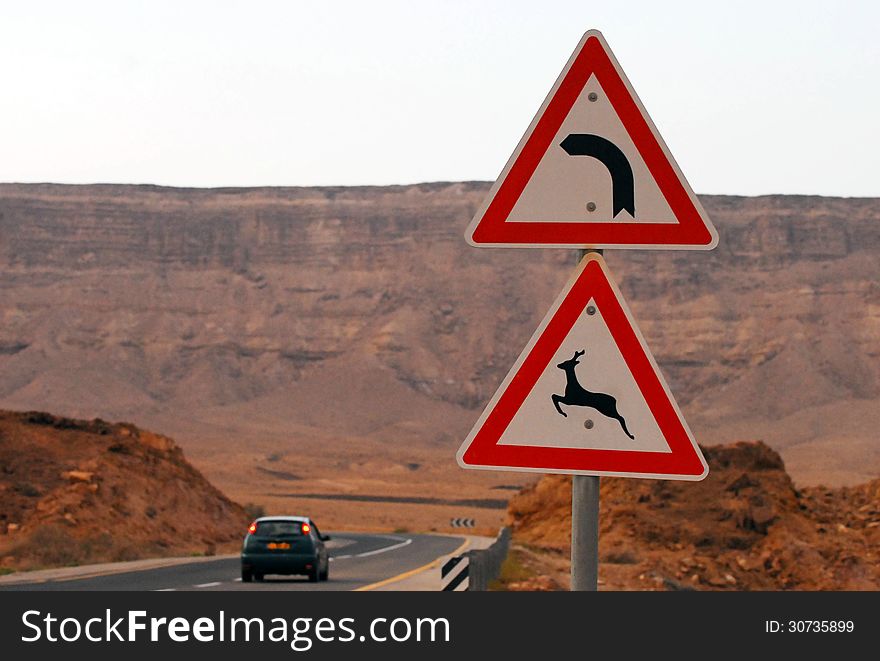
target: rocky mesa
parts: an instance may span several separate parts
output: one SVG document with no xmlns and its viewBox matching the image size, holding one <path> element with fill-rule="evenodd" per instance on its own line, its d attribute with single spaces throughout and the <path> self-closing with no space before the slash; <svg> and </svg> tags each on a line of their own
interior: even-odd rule
<svg viewBox="0 0 880 661">
<path fill-rule="evenodd" d="M 0 408 L 50 411 L 70 417 L 126 420 L 177 438 L 195 465 L 234 499 L 257 499 L 278 510 L 288 505 L 277 493 L 421 497 L 426 483 L 439 498 L 498 498 L 498 488 L 524 483 L 519 476 L 465 473 L 454 465 L 454 452 L 574 268 L 571 250 L 477 250 L 464 243 L 463 232 L 489 185 L 474 182 L 349 188 L 174 189 L 149 186 L 0 184 Z M 719 247 L 712 252 L 609 251 L 606 258 L 699 442 L 712 443 L 759 438 L 781 453 L 796 484 L 860 484 L 880 474 L 880 200 L 795 196 L 701 196 L 720 233 Z M 433 516 L 434 523 L 476 514 L 456 507 Z M 335 526 L 339 500 L 316 511 Z M 377 511 L 376 504 L 350 513 L 362 523 Z M 381 526 L 423 525 L 389 516 Z M 501 521 L 484 510 L 481 521 Z"/>
</svg>

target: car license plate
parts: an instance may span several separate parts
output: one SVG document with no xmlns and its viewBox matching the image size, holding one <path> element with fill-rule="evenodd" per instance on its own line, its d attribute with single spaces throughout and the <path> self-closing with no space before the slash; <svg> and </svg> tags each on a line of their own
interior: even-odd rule
<svg viewBox="0 0 880 661">
<path fill-rule="evenodd" d="M 273 550 L 285 550 L 290 549 L 290 543 L 277 543 L 271 542 L 267 544 L 268 549 Z"/>
</svg>

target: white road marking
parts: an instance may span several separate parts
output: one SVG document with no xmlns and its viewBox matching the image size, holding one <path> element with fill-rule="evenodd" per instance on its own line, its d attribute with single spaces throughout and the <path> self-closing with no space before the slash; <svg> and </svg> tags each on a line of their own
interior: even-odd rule
<svg viewBox="0 0 880 661">
<path fill-rule="evenodd" d="M 163 589 L 157 589 L 153 591 L 176 591 L 176 588 L 167 588 Z"/>
<path fill-rule="evenodd" d="M 221 585 L 221 582 L 207 582 L 209 583 L 198 584 L 194 585 L 194 587 L 199 588 L 203 588 L 212 587 L 216 586 Z"/>
<path fill-rule="evenodd" d="M 234 582 L 241 582 L 242 580 L 242 578 L 240 577 L 234 579 Z"/>
<path fill-rule="evenodd" d="M 404 547 L 412 543 L 412 538 L 406 538 L 396 544 L 371 551 L 358 554 L 354 556 L 360 558 L 375 555 Z M 388 539 L 400 540 L 400 537 L 383 536 Z"/>
</svg>

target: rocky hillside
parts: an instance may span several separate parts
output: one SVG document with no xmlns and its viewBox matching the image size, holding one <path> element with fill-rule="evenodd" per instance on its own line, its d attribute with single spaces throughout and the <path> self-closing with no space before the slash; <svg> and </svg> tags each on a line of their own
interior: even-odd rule
<svg viewBox="0 0 880 661">
<path fill-rule="evenodd" d="M 711 470 L 707 479 L 699 483 L 603 478 L 601 488 L 600 513 L 600 589 L 821 590 L 880 590 L 880 480 L 848 488 L 795 488 L 779 455 L 762 443 L 741 443 L 703 448 Z M 510 587 L 514 589 L 567 589 L 569 567 L 571 511 L 571 478 L 563 476 L 547 476 L 511 499 L 509 511 L 518 562 L 526 567 Z"/>
<path fill-rule="evenodd" d="M 98 420 L 87 421 L 56 417 L 42 412 L 15 413 L 0 411 L 0 569 L 22 569 L 195 553 L 210 553 L 239 544 L 249 520 L 241 506 L 229 500 L 186 461 L 181 450 L 171 439 L 124 423 L 113 424 Z"/>
<path fill-rule="evenodd" d="M 360 442 L 408 451 L 407 463 L 422 461 L 424 448 L 442 449 L 449 458 L 574 267 L 572 250 L 480 250 L 467 247 L 461 234 L 489 186 L 478 182 L 394 187 L 189 190 L 138 186 L 0 185 L 0 406 L 22 410 L 38 408 L 72 416 L 130 420 L 173 435 L 214 481 L 241 494 L 262 484 L 255 464 L 266 454 L 294 455 L 332 448 L 338 457 Z M 698 439 L 708 443 L 759 437 L 781 452 L 797 484 L 857 484 L 880 474 L 880 200 L 781 196 L 751 198 L 706 196 L 701 199 L 718 227 L 721 245 L 713 253 L 613 251 L 606 256 Z M 299 474 L 298 462 L 282 459 L 274 468 Z"/>
</svg>

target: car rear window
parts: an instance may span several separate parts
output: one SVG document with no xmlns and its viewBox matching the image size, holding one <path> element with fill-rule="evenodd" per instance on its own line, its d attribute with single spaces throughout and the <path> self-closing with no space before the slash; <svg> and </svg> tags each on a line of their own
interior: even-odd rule
<svg viewBox="0 0 880 661">
<path fill-rule="evenodd" d="M 302 535 L 302 522 L 294 521 L 266 521 L 264 522 L 258 522 L 254 535 L 258 537 L 272 537 L 283 536 Z"/>
</svg>

